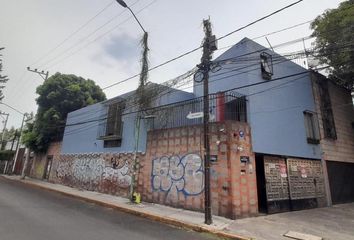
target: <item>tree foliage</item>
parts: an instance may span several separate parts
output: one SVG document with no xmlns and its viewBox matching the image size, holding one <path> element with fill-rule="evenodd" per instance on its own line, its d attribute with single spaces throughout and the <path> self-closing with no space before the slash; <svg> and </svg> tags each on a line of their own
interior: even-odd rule
<svg viewBox="0 0 354 240">
<path fill-rule="evenodd" d="M 5 86 L 3 84 L 7 82 L 9 80 L 7 76 L 5 75 L 3 75 L 1 74 L 3 66 L 2 63 L 2 56 L 0 53 L 0 100 L 2 100 L 4 98 L 3 91 L 2 91 Z M 5 48 L 1 48 L 0 46 L 0 51 L 4 49 Z"/>
<path fill-rule="evenodd" d="M 20 133 L 19 129 L 14 129 L 16 128 L 12 127 L 9 129 L 5 129 L 4 134 L 3 142 L 1 143 L 1 147 L 0 149 L 3 150 L 7 144 L 9 142 L 13 141 L 18 138 L 20 134 L 18 133 Z M 3 133 L 1 131 L 0 135 L 2 136 Z"/>
<path fill-rule="evenodd" d="M 353 52 L 354 44 L 354 0 L 349 0 L 341 3 L 338 8 L 334 9 L 326 10 L 323 14 L 319 16 L 312 22 L 311 27 L 313 31 L 313 36 L 316 37 L 315 45 L 319 52 L 319 58 L 320 62 L 331 66 L 330 77 L 342 85 L 352 90 L 354 89 L 354 50 Z"/>
<path fill-rule="evenodd" d="M 68 113 L 86 106 L 102 101 L 106 99 L 105 95 L 100 87 L 96 85 L 94 81 L 73 75 L 68 75 L 57 73 L 56 74 L 47 79 L 42 85 L 37 88 L 37 94 L 40 96 L 36 99 L 38 106 L 38 110 L 34 122 L 27 122 L 23 137 L 23 142 L 30 148 L 36 152 L 45 152 L 52 141 L 60 140 L 63 135 L 66 119 Z"/>
</svg>

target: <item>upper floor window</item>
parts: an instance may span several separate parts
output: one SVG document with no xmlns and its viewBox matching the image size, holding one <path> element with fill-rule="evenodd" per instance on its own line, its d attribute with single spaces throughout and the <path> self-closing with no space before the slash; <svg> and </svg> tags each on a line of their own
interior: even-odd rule
<svg viewBox="0 0 354 240">
<path fill-rule="evenodd" d="M 337 139 L 337 135 L 336 130 L 334 118 L 331 102 L 328 86 L 328 80 L 325 78 L 321 78 L 318 82 L 320 99 L 320 103 L 322 119 L 323 124 L 324 136 L 326 138 L 335 139 L 333 140 Z"/>
<path fill-rule="evenodd" d="M 319 128 L 318 123 L 317 114 L 313 112 L 308 111 L 304 111 L 305 128 L 306 130 L 307 142 L 311 144 L 319 144 L 320 140 Z"/>
<path fill-rule="evenodd" d="M 266 80 L 270 80 L 272 77 L 273 73 L 273 69 L 272 56 L 269 54 L 265 52 L 263 52 L 260 54 L 261 64 L 262 78 Z"/>
<path fill-rule="evenodd" d="M 107 107 L 107 117 L 106 121 L 100 124 L 99 133 L 98 139 L 104 140 L 104 147 L 119 147 L 121 143 L 122 138 L 123 124 L 122 117 L 125 107 L 125 101 L 117 101 L 119 102 L 114 102 L 110 103 Z"/>
</svg>

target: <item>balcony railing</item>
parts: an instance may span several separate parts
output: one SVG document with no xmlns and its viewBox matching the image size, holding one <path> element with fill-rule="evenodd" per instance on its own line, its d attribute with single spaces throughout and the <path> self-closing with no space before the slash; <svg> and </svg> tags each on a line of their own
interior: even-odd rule
<svg viewBox="0 0 354 240">
<path fill-rule="evenodd" d="M 152 122 L 152 129 L 163 129 L 202 124 L 203 122 L 203 97 L 193 99 L 160 107 L 148 113 L 155 116 Z M 233 120 L 243 122 L 247 122 L 247 118 L 246 97 L 230 91 L 221 93 L 211 94 L 209 96 L 209 110 L 210 122 L 222 122 L 226 120 Z M 187 115 L 191 116 L 191 113 L 198 118 L 188 118 Z"/>
</svg>

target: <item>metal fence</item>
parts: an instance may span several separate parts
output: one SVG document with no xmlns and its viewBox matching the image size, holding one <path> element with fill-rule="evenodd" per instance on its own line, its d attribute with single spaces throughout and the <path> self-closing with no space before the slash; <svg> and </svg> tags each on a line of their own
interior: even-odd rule
<svg viewBox="0 0 354 240">
<path fill-rule="evenodd" d="M 151 127 L 154 129 L 162 129 L 180 127 L 201 124 L 203 123 L 203 97 L 199 97 L 194 99 L 159 107 L 148 113 L 155 116 Z M 222 93 L 210 94 L 209 97 L 209 106 L 210 122 L 221 122 L 227 120 L 233 120 L 243 122 L 247 122 L 247 117 L 246 97 L 237 93 L 231 91 Z M 193 113 L 200 116 L 199 117 L 191 119 L 187 117 Z"/>
</svg>

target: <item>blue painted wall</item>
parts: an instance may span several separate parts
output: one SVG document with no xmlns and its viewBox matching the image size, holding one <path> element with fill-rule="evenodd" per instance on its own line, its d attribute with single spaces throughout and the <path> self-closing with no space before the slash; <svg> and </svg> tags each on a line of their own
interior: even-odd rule
<svg viewBox="0 0 354 240">
<path fill-rule="evenodd" d="M 137 110 L 130 107 L 128 103 L 126 107 L 127 110 L 123 113 L 123 134 L 121 147 L 109 148 L 103 148 L 103 141 L 97 139 L 99 128 L 99 123 L 102 123 L 107 116 L 107 108 L 104 101 L 103 103 L 98 103 L 75 111 L 68 114 L 67 125 L 72 125 L 65 128 L 65 129 L 62 147 L 61 151 L 63 154 L 68 153 L 84 153 L 107 152 L 133 152 L 135 144 L 135 132 L 134 134 L 136 113 L 129 113 Z M 163 105 L 194 98 L 194 94 L 177 90 L 178 91 L 171 91 L 171 93 L 163 95 L 157 99 L 154 105 Z M 145 152 L 147 132 L 151 120 L 141 120 L 140 130 L 139 145 L 138 151 Z M 134 93 L 130 92 L 121 96 L 125 97 Z M 95 121 L 98 119 L 104 119 L 101 121 Z"/>
<path fill-rule="evenodd" d="M 288 78 L 251 87 L 234 90 L 237 92 L 247 96 L 248 121 L 251 125 L 253 152 L 281 155 L 320 159 L 321 155 L 320 145 L 307 144 L 303 112 L 305 110 L 315 111 L 315 107 L 311 84 L 310 76 L 307 72 L 305 75 Z M 209 87 L 210 93 L 214 93 L 250 84 L 262 82 L 267 82 L 261 77 L 260 58 L 260 54 L 259 50 L 265 50 L 266 48 L 246 38 L 245 38 L 215 60 L 225 60 L 231 58 L 240 57 L 233 62 L 230 61 L 222 65 L 223 69 L 215 73 L 211 74 Z M 291 62 L 269 50 L 265 51 L 273 55 L 273 60 L 274 74 L 272 79 L 305 71 L 307 70 L 296 64 Z M 195 83 L 194 92 L 196 96 L 203 96 L 203 91 L 202 86 Z"/>
</svg>

